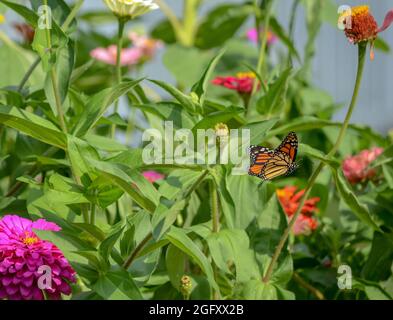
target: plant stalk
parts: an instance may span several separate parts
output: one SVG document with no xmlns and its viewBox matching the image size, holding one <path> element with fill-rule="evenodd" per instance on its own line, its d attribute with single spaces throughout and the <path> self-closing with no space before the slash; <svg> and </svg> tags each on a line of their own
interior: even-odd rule
<svg viewBox="0 0 393 320">
<path fill-rule="evenodd" d="M 258 61 L 257 68 L 256 70 L 260 76 L 262 73 L 265 61 L 266 51 L 268 39 L 268 35 L 270 24 L 270 20 L 272 12 L 273 4 L 274 0 L 273 0 L 268 1 L 265 11 L 266 10 L 265 20 L 263 32 L 261 45 L 260 46 Z M 252 96 L 254 95 L 257 90 L 258 86 L 258 81 L 254 81 L 253 89 L 252 92 Z M 257 29 L 258 37 L 259 40 L 260 38 L 260 30 Z M 256 21 L 259 21 L 259 17 L 257 15 L 256 17 Z M 256 22 L 257 27 L 259 28 L 259 22 Z M 261 10 L 258 8 L 254 9 L 257 10 Z"/>
<path fill-rule="evenodd" d="M 263 278 L 263 282 L 267 283 L 271 278 L 276 263 L 282 251 L 290 233 L 295 223 L 301 212 L 306 200 L 308 197 L 320 173 L 325 166 L 324 162 L 321 162 L 310 178 L 310 179 L 296 211 L 284 232 L 276 248 L 271 261 Z M 327 156 L 328 158 L 334 156 L 338 150 L 345 136 L 352 115 L 355 108 L 362 79 L 365 61 L 367 47 L 367 43 L 360 43 L 358 46 L 358 61 L 357 74 L 353 93 L 350 105 L 336 142 L 332 149 Z"/>
<path fill-rule="evenodd" d="M 117 43 L 116 64 L 116 84 L 120 84 L 122 80 L 122 71 L 121 58 L 123 46 L 123 39 L 124 29 L 127 21 L 123 18 L 119 17 L 118 20 L 118 34 Z M 112 124 L 111 134 L 112 138 L 115 138 L 116 128 L 116 124 Z M 119 99 L 115 102 L 115 106 L 114 111 L 116 113 L 118 112 L 119 104 Z"/>
</svg>

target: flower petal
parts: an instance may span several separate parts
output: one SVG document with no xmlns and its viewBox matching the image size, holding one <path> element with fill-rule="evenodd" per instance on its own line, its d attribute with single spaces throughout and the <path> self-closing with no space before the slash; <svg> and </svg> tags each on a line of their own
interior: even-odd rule
<svg viewBox="0 0 393 320">
<path fill-rule="evenodd" d="M 378 30 L 378 33 L 383 31 L 385 30 L 392 24 L 393 20 L 393 10 L 390 10 L 385 17 L 383 24 Z"/>
</svg>

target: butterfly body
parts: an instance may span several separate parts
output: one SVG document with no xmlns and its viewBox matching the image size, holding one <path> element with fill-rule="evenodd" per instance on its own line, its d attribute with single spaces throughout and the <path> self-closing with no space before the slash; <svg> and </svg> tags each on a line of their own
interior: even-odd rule
<svg viewBox="0 0 393 320">
<path fill-rule="evenodd" d="M 296 135 L 294 132 L 290 132 L 283 141 L 279 147 L 274 150 L 259 146 L 250 146 L 250 162 L 249 175 L 258 177 L 265 181 L 270 180 L 283 175 L 290 175 L 297 167 L 296 160 L 298 145 L 298 140 Z"/>
</svg>

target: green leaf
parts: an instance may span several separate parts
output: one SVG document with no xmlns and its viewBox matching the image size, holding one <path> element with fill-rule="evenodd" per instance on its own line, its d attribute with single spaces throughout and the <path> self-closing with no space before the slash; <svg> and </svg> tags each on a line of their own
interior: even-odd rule
<svg viewBox="0 0 393 320">
<path fill-rule="evenodd" d="M 393 237 L 391 233 L 385 233 L 375 232 L 373 238 L 371 250 L 367 260 L 363 268 L 362 273 L 362 277 L 368 280 L 377 282 L 387 280 L 391 275 L 391 268 L 393 260 Z"/>
<path fill-rule="evenodd" d="M 21 5 L 17 3 L 2 0 L 1 3 L 7 6 L 18 14 L 26 20 L 33 28 L 37 28 L 37 22 L 39 18 L 35 11 L 32 10 L 25 6 Z"/>
<path fill-rule="evenodd" d="M 99 156 L 96 150 L 89 145 L 89 144 L 82 140 L 72 136 L 68 136 L 68 141 L 67 148 L 69 156 L 70 161 L 74 171 L 74 174 L 81 178 L 83 183 L 87 186 L 89 184 L 91 179 L 96 178 L 92 173 L 94 171 L 90 161 L 92 159 L 98 160 Z"/>
<path fill-rule="evenodd" d="M 182 106 L 182 107 L 186 109 L 189 113 L 194 114 L 196 113 L 196 107 L 191 97 L 186 95 L 176 88 L 169 84 L 165 82 L 157 80 L 149 80 L 162 88 L 174 97 Z"/>
<path fill-rule="evenodd" d="M 181 279 L 186 273 L 185 268 L 186 270 L 187 255 L 180 249 L 173 245 L 169 245 L 166 251 L 165 261 L 169 278 L 174 288 L 180 290 Z"/>
<path fill-rule="evenodd" d="M 300 56 L 296 49 L 296 48 L 290 38 L 286 33 L 284 29 L 279 23 L 276 18 L 272 17 L 271 16 L 270 25 L 270 26 L 272 30 L 279 38 L 284 45 L 286 45 L 290 53 L 297 58 L 298 61 L 301 61 Z"/>
<path fill-rule="evenodd" d="M 234 119 L 238 120 L 241 124 L 245 123 L 245 120 L 240 117 L 241 114 L 244 113 L 244 109 L 239 107 L 231 106 L 222 111 L 219 111 L 210 113 L 196 124 L 192 130 L 196 134 L 198 129 L 214 129 L 215 125 L 219 123 L 226 123 L 233 119 Z"/>
<path fill-rule="evenodd" d="M 265 140 L 267 136 L 270 136 L 271 128 L 273 128 L 278 121 L 280 119 L 274 119 L 273 117 L 273 119 L 262 121 L 250 123 L 240 128 L 240 131 L 245 130 L 250 130 L 250 145 L 246 145 L 241 142 L 239 142 L 239 149 L 238 149 L 240 154 L 243 154 L 246 149 L 251 145 L 259 145 Z"/>
<path fill-rule="evenodd" d="M 54 146 L 62 149 L 66 149 L 66 136 L 54 125 L 49 121 L 42 118 L 32 113 L 16 108 L 4 106 L 0 106 L 0 123 L 17 130 L 24 134 L 25 134 L 43 142 Z"/>
<path fill-rule="evenodd" d="M 90 159 L 92 166 L 101 174 L 123 190 L 140 206 L 150 212 L 154 212 L 159 200 L 160 196 L 157 190 L 142 176 L 137 172 L 130 172 L 131 175 L 127 174 L 120 166 L 115 164 L 101 161 L 97 161 Z"/>
<path fill-rule="evenodd" d="M 285 102 L 288 85 L 290 79 L 292 74 L 292 69 L 290 68 L 285 70 L 274 83 L 275 84 L 271 85 L 266 95 L 261 98 L 257 103 L 257 109 L 260 114 L 269 114 L 279 112 L 282 108 Z"/>
<path fill-rule="evenodd" d="M 225 4 L 215 8 L 210 12 L 206 16 L 200 25 L 197 33 L 195 43 L 198 48 L 205 49 L 209 49 L 222 46 L 226 41 L 234 37 L 235 34 L 238 30 L 245 22 L 249 16 L 249 15 L 253 13 L 253 6 L 249 5 Z"/>
<path fill-rule="evenodd" d="M 114 229 L 109 235 L 100 245 L 98 250 L 100 255 L 105 261 L 109 262 L 108 260 L 112 250 L 120 237 L 123 233 L 124 228 L 122 226 L 121 228 L 117 227 L 118 228 L 114 228 Z"/>
<path fill-rule="evenodd" d="M 56 50 L 56 64 L 51 68 L 55 68 L 56 72 L 57 79 L 55 80 L 59 91 L 60 97 L 60 101 L 63 106 L 67 96 L 70 83 L 70 79 L 74 63 L 75 54 L 74 49 L 74 43 L 70 40 L 67 45 Z M 50 105 L 53 113 L 57 116 L 58 114 L 56 104 L 56 100 L 53 87 L 53 83 L 52 78 L 50 73 L 48 73 L 45 80 L 45 85 L 44 87 L 47 98 Z"/>
<path fill-rule="evenodd" d="M 191 91 L 195 93 L 199 98 L 199 101 L 201 105 L 203 105 L 206 92 L 210 79 L 218 63 L 224 54 L 226 50 L 221 50 L 211 61 L 198 82 L 194 84 Z"/>
<path fill-rule="evenodd" d="M 241 294 L 244 299 L 249 300 L 280 300 L 278 299 L 294 300 L 296 296 L 292 293 L 280 287 L 269 283 L 265 283 L 260 280 L 252 280 L 244 284 L 244 286 Z"/>
<path fill-rule="evenodd" d="M 174 76 L 178 83 L 185 87 L 189 88 L 199 79 L 201 74 L 201 70 L 205 70 L 206 66 L 211 58 L 211 53 L 209 52 L 203 51 L 193 47 L 185 47 L 178 44 L 174 44 L 167 47 L 167 48 L 163 57 L 163 62 L 165 66 L 170 72 Z"/>
<path fill-rule="evenodd" d="M 312 158 L 319 160 L 333 168 L 339 168 L 341 164 L 338 159 L 334 158 L 327 158 L 327 155 L 326 155 L 322 152 L 308 145 L 302 144 L 303 143 L 299 144 L 299 150 L 301 153 L 306 155 Z"/>
<path fill-rule="evenodd" d="M 162 238 L 176 220 L 177 217 L 180 213 L 186 206 L 186 200 L 179 201 L 166 203 L 166 201 L 162 201 L 157 207 L 154 213 L 152 218 L 153 234 L 154 239 L 157 241 L 161 240 Z"/>
<path fill-rule="evenodd" d="M 210 284 L 214 290 L 219 291 L 217 283 L 215 281 L 213 271 L 211 266 L 209 262 L 206 257 L 199 248 L 187 235 L 184 230 L 177 228 L 172 226 L 169 232 L 167 233 L 165 238 L 171 242 L 175 246 L 192 258 L 196 264 L 200 267 L 207 277 Z"/>
<path fill-rule="evenodd" d="M 334 178 L 336 183 L 337 189 L 342 198 L 347 205 L 358 218 L 366 224 L 376 231 L 380 230 L 379 228 L 372 219 L 369 211 L 367 206 L 359 202 L 357 198 L 349 185 L 341 169 L 336 170 L 332 170 Z"/>
<path fill-rule="evenodd" d="M 174 102 L 160 102 L 155 104 L 151 104 L 135 105 L 135 107 L 139 109 L 143 112 L 153 114 L 159 117 L 163 120 L 168 121 L 173 121 L 174 128 L 179 129 L 186 128 L 190 129 L 194 127 L 196 123 L 196 119 L 183 109 L 182 105 Z"/>
<path fill-rule="evenodd" d="M 20 83 L 21 79 L 23 78 L 27 71 L 37 58 L 35 54 L 32 52 L 23 48 L 13 41 L 4 33 L 0 31 L 0 61 L 5 61 L 8 63 L 0 63 L 0 74 L 7 75 L 7 76 L 0 77 L 0 87 L 14 86 Z M 28 85 L 42 85 L 42 79 L 46 76 L 40 68 L 36 68 L 29 80 Z"/>
<path fill-rule="evenodd" d="M 119 98 L 130 90 L 142 80 L 138 80 L 132 81 L 122 83 L 111 88 L 106 89 L 98 93 L 89 99 L 85 109 L 80 118 L 76 126 L 73 131 L 74 134 L 79 137 L 83 137 L 98 121 L 103 115 L 107 109 L 113 103 Z"/>
<path fill-rule="evenodd" d="M 142 300 L 143 298 L 138 288 L 131 277 L 129 273 L 124 270 L 112 270 L 99 277 L 96 283 L 92 286 L 93 290 L 103 298 L 106 300 Z"/>
<path fill-rule="evenodd" d="M 206 240 L 208 244 L 210 253 L 217 267 L 226 273 L 231 273 L 227 265 L 232 262 L 235 264 L 236 272 L 236 278 L 238 282 L 244 282 L 253 278 L 257 278 L 261 275 L 255 260 L 253 251 L 250 248 L 249 239 L 245 230 L 238 230 L 235 229 L 231 230 L 223 230 L 218 233 L 211 233 Z"/>
</svg>

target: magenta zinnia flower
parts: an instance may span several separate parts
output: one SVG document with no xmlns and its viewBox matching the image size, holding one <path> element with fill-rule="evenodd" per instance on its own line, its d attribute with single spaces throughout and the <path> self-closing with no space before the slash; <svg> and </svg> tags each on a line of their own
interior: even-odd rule
<svg viewBox="0 0 393 320">
<path fill-rule="evenodd" d="M 344 161 L 342 166 L 344 174 L 350 183 L 353 184 L 361 183 L 373 179 L 376 175 L 376 170 L 369 167 L 372 162 L 384 151 L 382 148 L 374 148 L 370 150 L 364 150 L 359 154 L 351 157 L 347 157 Z"/>
<path fill-rule="evenodd" d="M 112 65 L 116 65 L 117 55 L 117 47 L 114 45 L 112 45 L 107 48 L 102 48 L 100 47 L 95 49 L 90 52 L 91 57 L 95 59 L 104 63 Z M 128 66 L 138 64 L 140 59 L 143 55 L 143 52 L 138 48 L 126 48 L 122 49 L 120 62 L 121 66 Z"/>
<path fill-rule="evenodd" d="M 0 221 L 0 299 L 21 300 L 44 300 L 44 292 L 50 299 L 59 299 L 62 294 L 68 295 L 71 294 L 71 288 L 68 282 L 76 282 L 76 273 L 64 256 L 62 252 L 52 243 L 41 239 L 34 233 L 34 229 L 40 230 L 59 231 L 62 229 L 54 223 L 48 222 L 44 219 L 40 219 L 34 222 L 30 220 L 13 215 L 6 215 Z M 46 266 L 51 272 L 51 284 L 43 290 L 39 288 L 39 279 L 44 275 L 39 272 L 41 266 Z"/>
<path fill-rule="evenodd" d="M 166 177 L 162 174 L 155 171 L 146 171 L 141 174 L 150 182 L 153 183 L 159 180 L 161 180 L 165 178 Z"/>
</svg>

